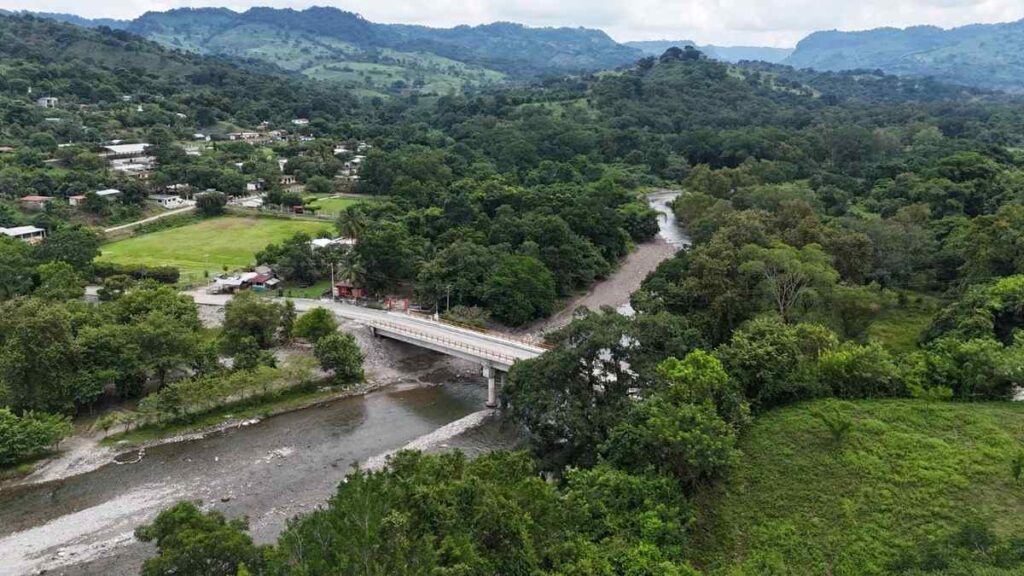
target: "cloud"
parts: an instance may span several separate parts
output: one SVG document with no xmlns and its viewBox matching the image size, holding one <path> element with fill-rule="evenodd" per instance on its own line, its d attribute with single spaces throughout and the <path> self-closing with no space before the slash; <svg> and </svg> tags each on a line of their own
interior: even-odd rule
<svg viewBox="0 0 1024 576">
<path fill-rule="evenodd" d="M 0 0 L 0 8 L 78 13 L 85 16 L 131 18 L 145 12 L 181 7 L 222 6 L 241 11 L 253 5 L 300 9 L 312 5 L 329 5 L 359 13 L 371 21 L 446 26 L 512 21 L 534 26 L 583 26 L 603 29 L 618 40 L 647 39 L 690 39 L 703 43 L 790 46 L 812 31 L 833 29 L 855 30 L 886 26 L 902 27 L 925 24 L 949 27 L 980 22 L 1001 22 L 1024 18 L 1024 4 L 1019 0 L 788 0 L 434 0 L 171 0 L 98 0 L 88 3 L 77 0 Z"/>
</svg>

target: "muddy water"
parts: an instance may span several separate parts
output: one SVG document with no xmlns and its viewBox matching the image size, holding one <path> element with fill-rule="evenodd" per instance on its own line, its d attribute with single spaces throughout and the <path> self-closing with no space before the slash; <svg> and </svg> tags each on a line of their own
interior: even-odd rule
<svg viewBox="0 0 1024 576">
<path fill-rule="evenodd" d="M 659 213 L 658 221 L 659 227 L 659 236 L 677 250 L 687 249 L 692 245 L 692 241 L 680 225 L 671 206 L 672 202 L 679 196 L 680 192 L 676 190 L 663 189 L 648 195 L 647 200 L 649 206 Z M 630 303 L 627 302 L 616 308 L 620 314 L 631 316 L 635 313 Z"/>
<path fill-rule="evenodd" d="M 109 464 L 93 472 L 50 483 L 0 491 L 0 575 L 34 573 L 45 568 L 56 574 L 134 574 L 150 548 L 132 541 L 131 531 L 168 505 L 182 499 L 198 499 L 229 516 L 248 515 L 254 537 L 263 543 L 273 540 L 290 517 L 324 503 L 353 464 L 413 443 L 416 447 L 434 451 L 456 446 L 472 453 L 513 445 L 516 438 L 484 413 L 485 388 L 471 366 L 440 358 L 431 358 L 445 382 L 440 386 L 420 382 L 400 384 L 371 394 L 268 419 L 258 424 L 225 432 L 197 441 L 151 448 L 137 464 Z"/>
</svg>

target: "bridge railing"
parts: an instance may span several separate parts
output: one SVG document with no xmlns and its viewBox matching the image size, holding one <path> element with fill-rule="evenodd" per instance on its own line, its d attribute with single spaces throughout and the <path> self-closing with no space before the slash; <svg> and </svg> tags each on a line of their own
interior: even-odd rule
<svg viewBox="0 0 1024 576">
<path fill-rule="evenodd" d="M 474 355 L 499 361 L 504 364 L 511 365 L 516 361 L 521 359 L 511 355 L 505 354 L 463 342 L 455 339 L 437 336 L 409 328 L 400 324 L 383 320 L 368 321 L 369 326 L 408 335 L 418 339 L 437 343 L 452 348 L 468 352 Z"/>
<path fill-rule="evenodd" d="M 553 350 L 555 347 L 539 339 L 514 336 L 500 332 L 461 322 L 445 319 L 435 319 L 432 315 L 414 311 L 407 311 L 406 314 L 412 317 L 438 324 L 454 327 L 469 331 L 500 340 L 504 340 L 513 343 L 522 344 L 545 350 Z"/>
</svg>

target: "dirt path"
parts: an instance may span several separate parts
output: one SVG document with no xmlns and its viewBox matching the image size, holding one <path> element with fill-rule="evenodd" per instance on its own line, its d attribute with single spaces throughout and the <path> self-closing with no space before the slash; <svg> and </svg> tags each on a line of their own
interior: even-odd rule
<svg viewBox="0 0 1024 576">
<path fill-rule="evenodd" d="M 190 212 L 196 209 L 193 205 L 189 207 L 173 210 L 166 212 L 134 222 L 105 229 L 104 230 L 104 234 L 110 234 L 133 228 L 165 218 Z"/>
<path fill-rule="evenodd" d="M 654 241 L 640 245 L 630 253 L 611 277 L 594 285 L 587 293 L 578 296 L 569 301 L 560 312 L 553 316 L 527 326 L 520 331 L 533 335 L 540 335 L 562 328 L 571 322 L 574 311 L 580 307 L 596 310 L 606 306 L 618 309 L 628 303 L 633 292 L 639 289 L 646 276 L 656 269 L 660 263 L 674 255 L 678 250 L 659 235 Z"/>
</svg>

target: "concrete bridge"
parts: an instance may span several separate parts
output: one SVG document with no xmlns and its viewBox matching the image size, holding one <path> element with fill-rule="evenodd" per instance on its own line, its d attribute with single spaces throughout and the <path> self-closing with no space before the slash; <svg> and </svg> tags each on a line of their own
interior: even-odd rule
<svg viewBox="0 0 1024 576">
<path fill-rule="evenodd" d="M 293 299 L 297 311 L 302 312 L 317 307 L 328 309 L 337 316 L 366 324 L 376 336 L 385 337 L 477 363 L 481 365 L 483 374 L 488 380 L 488 407 L 497 407 L 497 388 L 504 385 L 507 373 L 515 362 L 534 358 L 544 353 L 545 348 L 528 341 L 490 332 L 481 332 L 413 315 L 371 309 L 341 303 L 317 300 Z"/>
<path fill-rule="evenodd" d="M 338 317 L 359 322 L 368 326 L 375 335 L 400 341 L 479 364 L 483 374 L 488 380 L 487 407 L 496 407 L 498 387 L 504 385 L 507 373 L 515 362 L 535 358 L 545 352 L 545 348 L 537 343 L 491 332 L 483 332 L 433 320 L 422 316 L 379 310 L 324 300 L 292 298 L 297 312 L 303 312 L 319 307 L 327 309 Z M 221 294 L 208 294 L 202 289 L 187 292 L 199 305 L 225 306 L 232 296 Z"/>
</svg>

